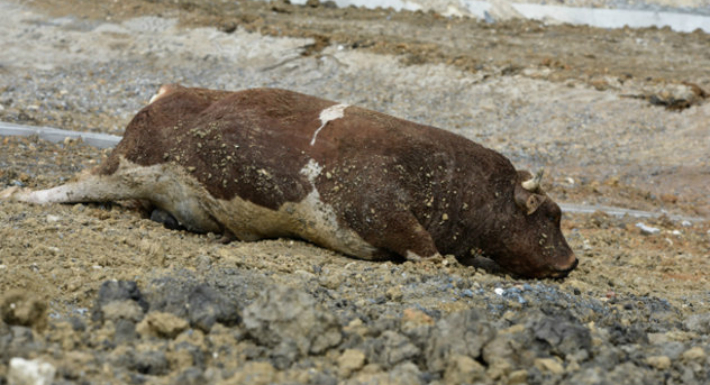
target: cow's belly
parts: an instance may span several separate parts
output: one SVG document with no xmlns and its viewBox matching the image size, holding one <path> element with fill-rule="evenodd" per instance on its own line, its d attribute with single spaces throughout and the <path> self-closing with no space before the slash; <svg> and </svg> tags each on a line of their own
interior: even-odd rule
<svg viewBox="0 0 710 385">
<path fill-rule="evenodd" d="M 285 202 L 276 211 L 256 204 L 236 196 L 229 200 L 224 200 L 212 198 L 208 199 L 209 209 L 213 216 L 239 239 L 249 241 L 267 238 L 288 237 L 300 238 L 331 249 L 353 256 L 366 259 L 370 259 L 375 257 L 377 249 L 360 237 L 355 231 L 339 224 L 336 214 L 332 206 L 323 202 L 315 185 L 315 180 L 323 169 L 312 159 L 300 172 L 310 180 L 312 188 L 311 192 L 299 202 Z"/>
<path fill-rule="evenodd" d="M 172 214 L 182 225 L 191 230 L 200 232 L 228 230 L 238 239 L 245 241 L 284 237 L 291 238 L 300 238 L 321 246 L 335 250 L 351 256 L 367 259 L 375 258 L 377 249 L 369 244 L 354 231 L 339 224 L 334 210 L 331 205 L 324 203 L 314 185 L 310 193 L 299 202 L 285 202 L 275 211 L 236 196 L 229 200 L 214 198 L 196 178 L 177 165 L 167 164 L 144 167 L 131 164 L 123 159 L 117 177 L 129 177 L 131 184 L 144 190 L 143 196 L 164 210 Z M 308 173 L 309 179 L 316 178 L 314 172 L 320 172 L 320 167 L 312 163 L 304 168 L 304 173 Z"/>
<path fill-rule="evenodd" d="M 300 238 L 321 246 L 335 250 L 351 256 L 368 259 L 374 256 L 376 249 L 364 240 L 354 231 L 339 225 L 334 212 L 331 206 L 322 202 L 318 193 L 314 188 L 301 202 L 286 202 L 277 210 L 272 210 L 242 199 L 237 196 L 230 200 L 211 199 L 209 210 L 215 218 L 235 235 L 239 240 L 250 241 L 268 238 Z"/>
</svg>

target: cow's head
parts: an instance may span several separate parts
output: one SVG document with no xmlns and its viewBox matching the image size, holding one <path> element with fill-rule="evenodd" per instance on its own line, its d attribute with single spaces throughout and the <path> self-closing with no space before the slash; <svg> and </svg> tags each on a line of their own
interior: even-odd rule
<svg viewBox="0 0 710 385">
<path fill-rule="evenodd" d="M 577 266 L 578 261 L 565 239 L 560 228 L 561 208 L 540 188 L 541 172 L 534 176 L 525 171 L 520 171 L 516 182 L 498 219 L 498 233 L 488 253 L 500 266 L 513 273 L 528 277 L 542 278 L 549 277 L 564 277 Z"/>
</svg>

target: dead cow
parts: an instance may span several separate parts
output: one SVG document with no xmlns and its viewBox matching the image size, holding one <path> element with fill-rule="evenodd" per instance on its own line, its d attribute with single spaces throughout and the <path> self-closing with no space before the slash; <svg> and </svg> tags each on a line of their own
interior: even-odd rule
<svg viewBox="0 0 710 385">
<path fill-rule="evenodd" d="M 76 182 L 41 191 L 6 191 L 3 196 L 32 203 L 140 200 L 172 214 L 185 228 L 198 232 L 214 232 L 245 241 L 282 237 L 299 238 L 359 258 L 370 260 L 397 257 L 415 260 L 449 254 L 464 257 L 479 249 L 509 272 L 529 277 L 563 277 L 578 264 L 560 229 L 561 209 L 541 190 L 539 180 L 526 171 L 516 171 L 508 158 L 453 133 L 360 108 L 280 89 L 255 89 L 233 92 L 167 85 L 130 121 L 123 138 L 106 161 Z"/>
</svg>

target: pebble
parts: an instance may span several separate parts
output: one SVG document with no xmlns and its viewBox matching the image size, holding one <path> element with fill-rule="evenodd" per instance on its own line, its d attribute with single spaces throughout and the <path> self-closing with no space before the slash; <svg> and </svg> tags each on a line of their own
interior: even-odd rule
<svg viewBox="0 0 710 385">
<path fill-rule="evenodd" d="M 137 332 L 143 336 L 153 336 L 172 339 L 189 327 L 189 322 L 170 313 L 160 312 L 149 312 L 146 316 L 137 326 Z"/>
<path fill-rule="evenodd" d="M 43 361 L 41 359 L 27 360 L 23 358 L 15 357 L 10 360 L 9 369 L 7 375 L 7 380 L 9 385 L 51 385 L 53 381 L 56 371 L 55 367 L 51 364 Z"/>
<path fill-rule="evenodd" d="M 378 363 L 388 369 L 408 360 L 416 358 L 420 353 L 420 349 L 413 344 L 406 336 L 391 330 L 385 330 L 379 338 L 368 340 L 366 344 L 368 361 Z"/>
<path fill-rule="evenodd" d="M 52 223 L 57 222 L 61 220 L 61 218 L 60 216 L 52 215 L 47 215 L 46 220 L 48 223 Z"/>
<path fill-rule="evenodd" d="M 660 233 L 660 229 L 650 226 L 647 225 L 642 222 L 638 222 L 637 224 L 636 222 L 636 227 L 640 229 L 642 233 L 642 234 L 651 235 L 655 234 Z"/>
<path fill-rule="evenodd" d="M 403 299 L 403 294 L 400 288 L 396 286 L 389 288 L 386 292 L 386 297 L 391 301 L 395 302 L 399 302 Z"/>
<path fill-rule="evenodd" d="M 540 371 L 545 372 L 549 372 L 553 374 L 559 375 L 564 373 L 564 368 L 560 362 L 555 359 L 551 358 L 539 358 L 534 361 L 534 366 L 540 370 Z"/>
<path fill-rule="evenodd" d="M 430 326 L 434 324 L 434 320 L 428 315 L 422 311 L 414 308 L 408 308 L 403 311 L 402 316 L 402 329 L 409 329 L 415 327 L 426 326 Z"/>
<path fill-rule="evenodd" d="M 665 370 L 669 369 L 671 365 L 671 361 L 669 357 L 665 356 L 651 356 L 646 359 L 646 363 L 654 368 L 658 370 Z"/>
<path fill-rule="evenodd" d="M 457 384 L 472 383 L 481 380 L 485 377 L 485 367 L 468 356 L 462 355 L 454 355 L 451 359 L 444 374 L 444 380 L 450 384 Z"/>
<path fill-rule="evenodd" d="M 267 385 L 273 382 L 276 374 L 276 370 L 271 363 L 259 361 L 257 362 L 249 362 L 245 363 L 241 371 L 237 372 L 234 376 L 224 381 L 225 384 L 238 384 L 261 385 Z"/>
<path fill-rule="evenodd" d="M 710 312 L 705 312 L 707 313 L 693 314 L 687 317 L 683 322 L 683 326 L 689 331 L 704 334 L 710 334 Z"/>
<path fill-rule="evenodd" d="M 508 376 L 508 385 L 519 385 L 526 384 L 529 376 L 528 371 L 524 369 L 520 369 L 522 370 L 518 370 L 511 372 Z"/>
<path fill-rule="evenodd" d="M 314 298 L 307 293 L 287 287 L 281 286 L 266 289 L 258 299 L 244 309 L 243 320 L 247 333 L 260 344 L 273 348 L 279 347 L 288 350 L 286 357 L 296 357 L 310 353 L 318 354 L 340 343 L 342 339 L 342 330 L 334 315 L 317 306 Z"/>
<path fill-rule="evenodd" d="M 132 366 L 134 370 L 135 370 L 142 374 L 157 376 L 165 375 L 170 369 L 170 364 L 166 356 L 165 352 L 158 350 L 149 350 L 147 351 L 140 351 L 135 354 L 135 359 Z"/>
<path fill-rule="evenodd" d="M 97 321 L 103 321 L 105 318 L 105 312 L 104 307 L 115 302 L 129 301 L 134 302 L 145 312 L 148 308 L 148 303 L 138 288 L 137 283 L 133 281 L 122 281 L 110 280 L 102 283 L 99 289 L 99 294 L 92 311 L 92 320 Z"/>
<path fill-rule="evenodd" d="M 0 306 L 0 312 L 2 316 L 2 320 L 9 325 L 16 325 L 34 328 L 37 330 L 43 330 L 47 324 L 47 304 L 40 299 L 29 293 L 18 291 L 11 291 L 3 296 Z"/>
<path fill-rule="evenodd" d="M 356 349 L 346 349 L 340 356 L 338 359 L 338 366 L 341 372 L 345 377 L 349 376 L 352 372 L 357 371 L 364 367 L 366 361 L 365 360 L 366 357 L 364 352 L 360 350 Z"/>
<path fill-rule="evenodd" d="M 191 326 L 208 333 L 215 323 L 219 322 L 225 325 L 230 326 L 237 324 L 241 319 L 236 306 L 230 299 L 207 284 L 200 284 L 193 289 L 188 295 L 188 304 L 187 315 Z"/>
<path fill-rule="evenodd" d="M 476 309 L 469 309 L 454 313 L 438 321 L 432 329 L 424 352 L 429 370 L 438 372 L 446 369 L 452 356 L 465 355 L 475 358 L 480 357 L 482 348 L 495 337 L 496 332 L 481 312 Z"/>
<path fill-rule="evenodd" d="M 329 274 L 327 275 L 323 275 L 319 277 L 319 284 L 322 286 L 332 290 L 335 290 L 339 288 L 342 282 L 342 277 L 338 274 Z"/>
<path fill-rule="evenodd" d="M 123 301 L 113 301 L 102 306 L 103 316 L 103 320 L 110 320 L 115 322 L 120 319 L 138 322 L 145 316 L 143 310 L 135 301 L 129 300 L 125 300 Z"/>
<path fill-rule="evenodd" d="M 685 351 L 682 355 L 683 359 L 687 361 L 698 361 L 702 360 L 706 357 L 706 353 L 702 347 L 697 346 Z"/>
</svg>

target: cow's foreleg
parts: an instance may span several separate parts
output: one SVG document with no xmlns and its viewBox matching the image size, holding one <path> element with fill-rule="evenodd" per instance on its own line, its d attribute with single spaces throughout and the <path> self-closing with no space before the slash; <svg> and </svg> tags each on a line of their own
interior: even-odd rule
<svg viewBox="0 0 710 385">
<path fill-rule="evenodd" d="M 387 222 L 389 225 L 385 231 L 386 235 L 378 240 L 378 246 L 383 249 L 388 250 L 407 259 L 412 261 L 431 260 L 436 260 L 442 258 L 430 234 L 409 211 L 404 211 L 388 214 L 392 217 Z"/>
</svg>

